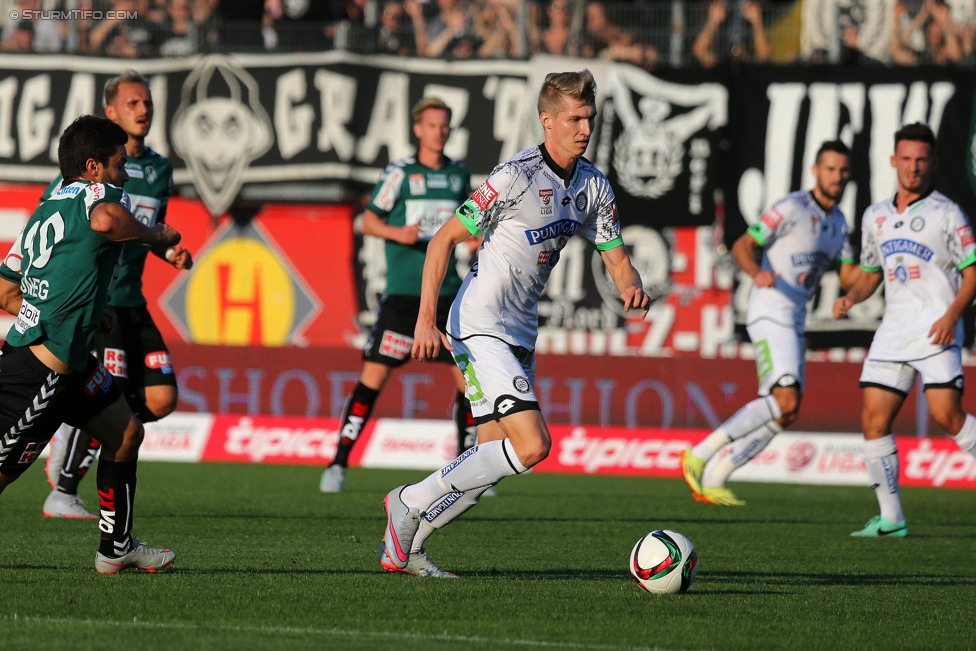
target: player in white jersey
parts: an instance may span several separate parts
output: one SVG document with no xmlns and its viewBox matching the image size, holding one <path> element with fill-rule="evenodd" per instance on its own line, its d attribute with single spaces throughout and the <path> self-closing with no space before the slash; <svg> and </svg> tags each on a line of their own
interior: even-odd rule
<svg viewBox="0 0 976 651">
<path fill-rule="evenodd" d="M 976 296 L 976 245 L 968 220 L 959 206 L 932 188 L 931 177 L 935 167 L 935 136 L 928 126 L 918 123 L 903 126 L 895 135 L 895 151 L 890 161 L 897 173 L 898 189 L 895 196 L 868 207 L 862 219 L 861 274 L 848 294 L 834 302 L 834 318 L 844 318 L 851 306 L 869 297 L 884 282 L 885 310 L 859 378 L 863 396 L 862 426 L 865 438 L 864 456 L 870 481 L 878 499 L 881 513 L 851 535 L 861 537 L 906 536 L 908 531 L 899 496 L 899 460 L 891 425 L 919 373 L 932 418 L 952 436 L 961 449 L 976 457 L 976 418 L 963 412 L 961 402 L 964 380 L 961 359 L 963 328 L 960 317 Z"/>
<path fill-rule="evenodd" d="M 424 541 L 433 532 L 475 505 L 485 490 L 507 476 L 523 473 L 547 457 L 552 441 L 534 393 L 534 350 L 538 327 L 538 301 L 552 269 L 570 237 L 578 232 L 599 251 L 627 310 L 638 309 L 646 316 L 649 300 L 622 242 L 613 192 L 606 178 L 582 156 L 591 136 L 595 114 L 596 84 L 590 71 L 548 74 L 539 94 L 538 110 L 545 136 L 543 145 L 523 151 L 498 167 L 430 241 L 424 268 L 420 312 L 415 331 L 412 355 L 422 361 L 435 358 L 442 346 L 451 351 L 466 380 L 468 396 L 478 429 L 478 444 L 421 482 L 393 489 L 384 499 L 389 521 L 380 550 L 380 563 L 385 569 L 431 576 L 452 576 L 431 563 L 424 550 Z M 445 334 L 435 328 L 436 297 L 445 273 L 450 250 L 471 235 L 485 235 L 477 264 L 469 272 L 453 304 Z"/>
<path fill-rule="evenodd" d="M 846 220 L 838 205 L 850 176 L 850 151 L 842 141 L 827 141 L 818 150 L 812 170 L 816 186 L 810 191 L 796 191 L 773 205 L 732 247 L 733 258 L 754 281 L 747 313 L 747 330 L 754 347 L 759 381 L 759 398 L 750 402 L 695 446 L 682 454 L 683 475 L 697 501 L 734 507 L 743 504 L 725 484 L 730 474 L 761 452 L 773 437 L 797 419 L 804 384 L 805 322 L 808 302 L 813 295 L 825 270 L 839 263 L 842 288 L 850 287 L 858 273 L 849 242 Z M 705 467 L 710 458 L 728 445 L 732 445 L 730 453 Z M 756 261 L 761 251 L 761 264 Z"/>
</svg>

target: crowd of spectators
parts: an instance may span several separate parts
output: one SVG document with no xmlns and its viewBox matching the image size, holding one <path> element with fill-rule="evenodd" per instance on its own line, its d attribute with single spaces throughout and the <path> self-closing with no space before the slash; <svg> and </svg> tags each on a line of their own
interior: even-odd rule
<svg viewBox="0 0 976 651">
<path fill-rule="evenodd" d="M 520 59 L 539 53 L 626 61 L 650 69 L 660 65 L 712 67 L 724 61 L 877 63 L 882 65 L 957 64 L 973 62 L 976 31 L 976 0 L 637 0 L 627 1 L 563 0 L 0 0 L 0 52 L 66 53 L 129 58 L 183 56 L 216 51 L 289 52 L 339 49 L 357 52 L 452 59 Z M 777 48 L 771 45 L 770 29 L 780 32 Z"/>
</svg>

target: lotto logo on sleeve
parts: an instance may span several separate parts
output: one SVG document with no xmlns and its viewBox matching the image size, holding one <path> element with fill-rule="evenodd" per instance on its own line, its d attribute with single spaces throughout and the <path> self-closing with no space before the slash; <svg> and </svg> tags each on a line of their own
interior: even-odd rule
<svg viewBox="0 0 976 651">
<path fill-rule="evenodd" d="M 969 225 L 965 225 L 956 229 L 957 234 L 961 242 L 962 246 L 969 246 L 976 243 L 973 233 Z"/>
<path fill-rule="evenodd" d="M 173 368 L 169 354 L 165 351 L 156 351 L 146 355 L 145 360 L 145 366 L 150 369 L 159 370 L 165 374 L 173 374 Z"/>
<path fill-rule="evenodd" d="M 497 198 L 498 194 L 496 190 L 486 180 L 472 196 L 472 198 L 479 208 L 482 211 L 486 210 L 491 203 Z"/>
</svg>

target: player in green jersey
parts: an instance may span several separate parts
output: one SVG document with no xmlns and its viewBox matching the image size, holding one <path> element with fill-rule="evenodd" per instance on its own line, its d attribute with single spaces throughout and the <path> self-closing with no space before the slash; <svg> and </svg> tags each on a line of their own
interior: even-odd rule
<svg viewBox="0 0 976 651">
<path fill-rule="evenodd" d="M 190 253 L 180 247 L 153 247 L 137 243 L 127 243 L 120 257 L 118 271 L 108 304 L 116 315 L 117 326 L 109 332 L 97 332 L 95 339 L 96 353 L 100 361 L 115 378 L 133 410 L 142 422 L 151 422 L 170 414 L 177 405 L 177 383 L 168 350 L 153 320 L 142 292 L 142 276 L 149 251 L 179 269 L 188 269 L 193 265 Z M 129 71 L 108 81 L 104 90 L 105 114 L 127 133 L 126 193 L 131 199 L 131 211 L 139 221 L 149 226 L 164 223 L 173 181 L 172 166 L 166 158 L 145 146 L 144 141 L 152 125 L 153 103 L 147 80 L 139 72 Z M 45 517 L 96 518 L 84 508 L 78 495 L 78 485 L 97 455 L 99 442 L 80 429 L 64 425 L 53 440 L 46 470 L 52 489 L 43 507 Z M 62 177 L 57 177 L 41 197 L 45 201 L 62 186 Z"/>
<path fill-rule="evenodd" d="M 120 187 L 129 179 L 125 168 L 127 135 L 121 127 L 104 118 L 83 115 L 66 129 L 58 144 L 59 163 L 65 182 L 60 190 L 37 208 L 0 266 L 0 307 L 17 317 L 0 352 L 0 493 L 34 462 L 62 421 L 84 429 L 103 442 L 96 480 L 100 503 L 99 529 L 101 540 L 95 561 L 97 571 L 111 575 L 129 566 L 154 571 L 170 566 L 176 555 L 171 550 L 150 548 L 131 535 L 138 451 L 144 436 L 143 424 L 135 417 L 112 376 L 90 352 L 107 303 L 109 287 L 123 244 L 131 242 L 166 248 L 177 245 L 181 235 L 164 223 L 150 227 L 133 218 L 128 197 Z"/>
<path fill-rule="evenodd" d="M 422 274 L 428 240 L 470 194 L 470 173 L 464 164 L 445 157 L 444 148 L 450 133 L 451 110 L 441 99 L 423 98 L 413 108 L 413 132 L 419 141 L 418 154 L 390 163 L 375 187 L 364 214 L 362 232 L 385 239 L 387 286 L 381 301 L 379 313 L 363 352 L 365 363 L 360 379 L 347 400 L 341 416 L 340 437 L 336 456 L 320 478 L 321 492 L 341 492 L 349 455 L 392 371 L 409 360 L 419 305 Z M 437 360 L 451 365 L 457 389 L 454 411 L 460 449 L 475 444 L 476 434 L 463 378 L 448 353 Z M 457 271 L 448 273 L 440 294 L 437 322 L 444 324 L 453 299 L 461 284 Z M 449 269 L 455 269 L 456 263 L 452 254 Z"/>
</svg>

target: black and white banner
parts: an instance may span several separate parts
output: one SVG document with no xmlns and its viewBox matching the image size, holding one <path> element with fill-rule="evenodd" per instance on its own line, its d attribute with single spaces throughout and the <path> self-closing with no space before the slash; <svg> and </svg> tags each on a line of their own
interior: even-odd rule
<svg viewBox="0 0 976 651">
<path fill-rule="evenodd" d="M 839 138 L 852 148 L 852 179 L 840 204 L 849 224 L 854 252 L 860 251 L 860 217 L 870 204 L 895 194 L 897 182 L 890 160 L 894 150 L 894 134 L 904 123 L 926 122 L 937 135 L 935 187 L 960 204 L 970 217 L 976 214 L 976 201 L 970 181 L 973 168 L 974 93 L 976 80 L 971 71 L 948 68 L 862 68 L 741 66 L 732 71 L 729 84 L 729 181 L 726 190 L 726 241 L 729 245 L 774 202 L 795 190 L 813 187 L 812 165 L 817 150 L 823 141 Z M 834 322 L 829 311 L 839 289 L 836 275 L 827 274 L 808 314 L 807 329 L 812 333 L 842 329 L 874 330 L 884 307 L 879 295 L 852 310 L 851 321 Z M 738 319 L 744 318 L 748 287 L 740 287 L 734 301 Z M 839 341 L 834 345 L 851 345 L 851 341 Z"/>
<path fill-rule="evenodd" d="M 437 95 L 452 107 L 454 132 L 446 147 L 448 156 L 466 161 L 477 182 L 519 150 L 541 141 L 536 112 L 537 86 L 546 72 L 591 67 L 597 73 L 606 120 L 600 123 L 588 153 L 615 182 L 628 221 L 656 225 L 711 223 L 719 158 L 717 135 L 725 123 L 725 89 L 719 84 L 664 81 L 631 66 L 547 57 L 525 61 L 481 61 L 453 62 L 326 52 L 295 55 L 221 55 L 135 62 L 55 56 L 0 55 L 0 180 L 45 183 L 55 176 L 58 135 L 77 115 L 102 112 L 102 89 L 106 80 L 133 66 L 149 78 L 157 114 L 147 144 L 173 161 L 177 185 L 200 196 L 214 215 L 224 212 L 238 197 L 253 201 L 320 201 L 350 196 L 334 189 L 349 184 L 359 191 L 374 183 L 388 162 L 412 153 L 410 107 L 424 95 Z"/>
</svg>

